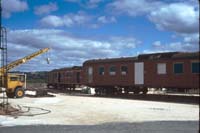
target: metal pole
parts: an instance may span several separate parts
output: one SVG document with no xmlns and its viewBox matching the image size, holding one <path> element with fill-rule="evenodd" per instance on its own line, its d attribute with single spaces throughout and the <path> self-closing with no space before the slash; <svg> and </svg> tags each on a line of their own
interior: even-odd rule
<svg viewBox="0 0 200 133">
<path fill-rule="evenodd" d="M 2 30 L 2 20 L 1 19 L 2 19 L 2 4 L 1 4 L 2 1 L 0 0 L 0 28 L 1 28 L 1 30 Z M 0 39 L 0 48 L 2 47 L 1 39 Z M 0 31 L 0 36 L 2 36 L 2 31 Z M 1 38 L 1 37 L 0 37 Z"/>
<path fill-rule="evenodd" d="M 0 49 L 1 59 L 0 64 L 1 68 L 3 66 L 7 66 L 7 33 L 6 28 L 5 29 L 2 25 L 2 0 L 0 0 L 0 29 L 1 27 L 0 32 Z M 1 78 L 1 85 L 0 87 L 6 88 L 5 89 L 3 93 L 3 101 L 2 106 L 5 110 L 7 114 L 8 108 L 8 97 L 6 97 L 6 96 L 5 92 L 6 94 L 7 82 L 7 67 L 6 68 L 2 70 L 0 74 Z M 6 109 L 5 107 L 6 105 Z"/>
</svg>

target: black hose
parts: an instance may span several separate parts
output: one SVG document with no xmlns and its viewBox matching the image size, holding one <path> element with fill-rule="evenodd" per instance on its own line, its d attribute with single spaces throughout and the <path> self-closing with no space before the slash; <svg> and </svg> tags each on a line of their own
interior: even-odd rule
<svg viewBox="0 0 200 133">
<path fill-rule="evenodd" d="M 23 106 L 18 105 L 16 106 L 20 109 L 18 111 L 14 111 L 10 112 L 11 115 L 22 116 L 31 116 L 42 115 L 46 114 L 51 113 L 51 110 L 48 110 L 43 108 L 37 107 Z M 30 109 L 38 109 L 44 111 L 40 113 L 31 114 L 33 113 L 29 112 L 32 110 Z M 25 108 L 27 108 L 27 111 L 22 111 L 22 107 Z M 24 114 L 26 113 L 31 113 L 29 114 Z"/>
</svg>

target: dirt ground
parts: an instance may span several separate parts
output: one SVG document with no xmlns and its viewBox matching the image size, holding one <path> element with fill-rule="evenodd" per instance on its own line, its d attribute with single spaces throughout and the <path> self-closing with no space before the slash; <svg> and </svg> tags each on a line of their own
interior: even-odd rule
<svg viewBox="0 0 200 133">
<path fill-rule="evenodd" d="M 0 115 L 10 115 L 14 112 L 19 112 L 19 110 L 15 108 L 14 108 L 10 105 L 3 105 L 5 106 L 1 105 L 0 106 Z"/>
<path fill-rule="evenodd" d="M 4 126 L 27 125 L 37 125 L 39 124 L 44 125 L 48 124 L 53 125 L 94 125 L 98 124 L 118 122 L 123 123 L 141 122 L 162 121 L 199 121 L 199 105 L 171 103 L 137 100 L 119 99 L 94 97 L 74 96 L 62 93 L 58 94 L 50 94 L 56 96 L 52 97 L 45 97 L 37 98 L 25 97 L 21 99 L 9 99 L 9 103 L 14 107 L 18 109 L 23 112 L 14 117 L 9 115 L 7 116 L 0 115 L 0 125 Z M 198 125 L 195 126 L 198 128 Z"/>
</svg>

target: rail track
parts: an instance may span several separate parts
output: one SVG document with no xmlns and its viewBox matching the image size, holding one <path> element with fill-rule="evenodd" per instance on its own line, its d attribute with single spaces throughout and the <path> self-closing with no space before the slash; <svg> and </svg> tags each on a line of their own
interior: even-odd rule
<svg viewBox="0 0 200 133">
<path fill-rule="evenodd" d="M 170 102 L 183 103 L 198 104 L 199 104 L 200 97 L 198 96 L 192 96 L 180 95 L 176 95 L 160 94 L 149 94 L 143 95 L 139 94 L 131 95 L 132 94 L 127 95 L 123 94 L 123 95 L 106 96 L 99 96 L 97 97 L 102 97 L 117 98 L 129 99 L 140 100 L 156 101 Z"/>
<path fill-rule="evenodd" d="M 114 98 L 138 100 L 156 101 L 170 102 L 181 103 L 195 104 L 199 104 L 200 102 L 200 97 L 199 95 L 195 95 L 179 94 L 168 93 L 166 94 L 127 94 L 109 95 L 96 95 L 86 94 L 84 93 L 79 90 L 72 91 L 66 90 L 62 90 L 48 89 L 49 92 L 56 93 L 62 93 L 66 95 L 78 96 L 89 97 L 93 97 Z"/>
</svg>

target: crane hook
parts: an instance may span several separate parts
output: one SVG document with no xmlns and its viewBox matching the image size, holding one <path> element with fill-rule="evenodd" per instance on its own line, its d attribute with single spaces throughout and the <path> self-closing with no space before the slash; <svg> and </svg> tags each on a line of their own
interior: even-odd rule
<svg viewBox="0 0 200 133">
<path fill-rule="evenodd" d="M 50 64 L 50 58 L 46 58 L 47 64 Z"/>
</svg>

